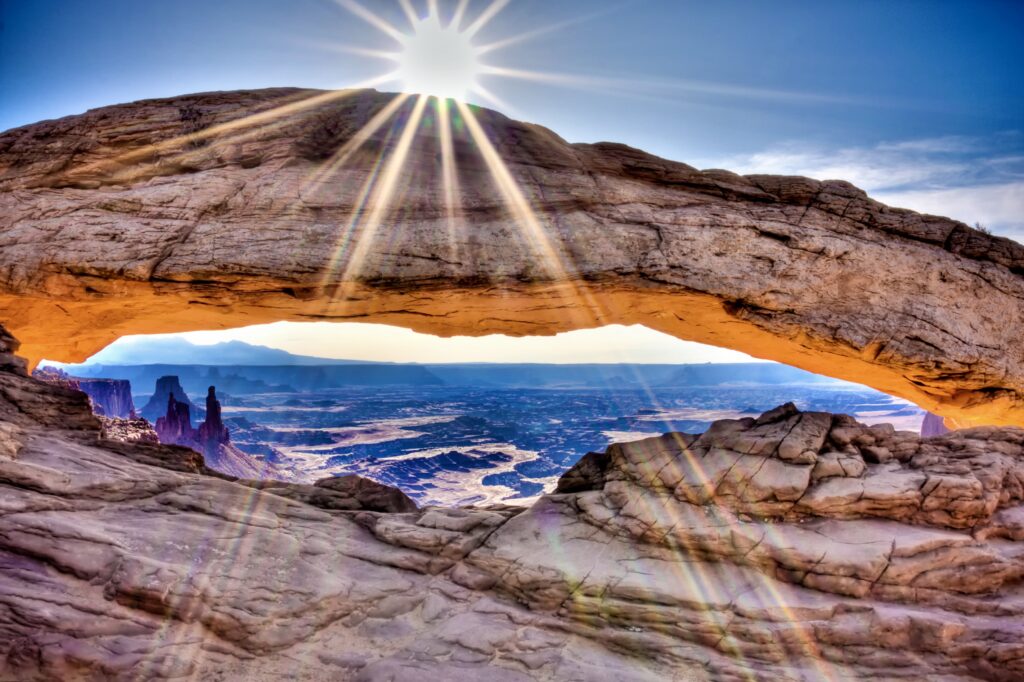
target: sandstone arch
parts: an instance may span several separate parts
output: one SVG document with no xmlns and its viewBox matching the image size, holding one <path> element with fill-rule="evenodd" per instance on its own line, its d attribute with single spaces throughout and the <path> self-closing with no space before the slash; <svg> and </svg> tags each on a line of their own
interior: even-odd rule
<svg viewBox="0 0 1024 682">
<path fill-rule="evenodd" d="M 435 108 L 371 91 L 334 93 L 280 89 L 197 95 L 119 105 L 0 134 L 0 321 L 23 341 L 22 352 L 31 359 L 81 360 L 123 334 L 228 327 L 278 320 L 355 320 L 385 322 L 435 334 L 542 334 L 612 323 L 638 323 L 687 339 L 719 345 L 878 388 L 962 423 L 1024 424 L 1024 247 L 951 220 L 885 207 L 846 182 L 701 171 L 616 144 L 570 145 L 545 129 L 477 109 L 477 132 L 463 119 L 452 140 L 455 163 L 446 166 Z M 475 132 L 486 136 L 507 166 L 508 177 L 492 173 Z M 419 119 L 412 133 L 388 122 L 367 135 L 358 132 L 386 112 L 399 122 Z M 458 180 L 458 206 L 450 207 L 445 178 Z M 392 180 L 386 210 L 376 211 L 381 185 Z M 361 191 L 371 176 L 379 180 L 363 205 Z M 404 154 L 403 164 L 377 164 Z"/>
</svg>

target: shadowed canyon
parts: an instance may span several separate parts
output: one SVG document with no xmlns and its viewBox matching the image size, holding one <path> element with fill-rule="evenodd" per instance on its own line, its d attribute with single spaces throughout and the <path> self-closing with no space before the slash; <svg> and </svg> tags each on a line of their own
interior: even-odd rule
<svg viewBox="0 0 1024 682">
<path fill-rule="evenodd" d="M 200 94 L 114 106 L 0 133 L 0 376 L 0 679 L 443 680 L 1024 680 L 1024 421 L 1024 246 L 944 218 L 887 207 L 846 182 L 696 169 L 617 144 L 567 144 L 551 131 L 482 109 L 367 91 L 272 90 Z M 308 483 L 231 477 L 206 465 L 229 443 L 213 388 L 200 431 L 182 430 L 185 447 L 125 438 L 103 428 L 83 387 L 38 381 L 27 374 L 40 360 L 81 361 L 123 335 L 232 327 L 276 320 L 378 321 L 439 335 L 540 335 L 610 324 L 635 324 L 863 384 L 916 403 L 961 429 L 931 437 L 784 404 L 757 417 L 716 421 L 705 433 L 669 433 L 587 454 L 532 505 L 419 506 L 403 492 L 356 475 Z M 442 110 L 455 121 L 450 139 L 438 133 Z M 397 135 L 386 121 L 412 121 Z M 180 409 L 171 395 L 166 418 Z"/>
</svg>

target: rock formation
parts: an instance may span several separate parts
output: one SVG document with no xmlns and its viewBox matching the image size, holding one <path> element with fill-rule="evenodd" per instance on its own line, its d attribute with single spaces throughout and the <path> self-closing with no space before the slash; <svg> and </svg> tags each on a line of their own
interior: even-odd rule
<svg viewBox="0 0 1024 682">
<path fill-rule="evenodd" d="M 543 334 L 613 323 L 641 324 L 676 336 L 735 349 L 897 394 L 960 424 L 1024 424 L 1024 304 L 1024 247 L 952 220 L 885 207 L 846 182 L 702 171 L 617 144 L 568 144 L 547 130 L 480 109 L 456 109 L 452 143 L 458 183 L 457 204 L 449 205 L 435 118 L 416 128 L 402 151 L 386 115 L 408 120 L 419 110 L 411 99 L 368 91 L 323 92 L 279 89 L 194 95 L 113 106 L 0 134 L 0 319 L 20 336 L 31 359 L 81 360 L 123 334 L 226 327 L 281 320 L 360 320 L 396 324 L 435 334 Z M 372 185 L 383 160 L 389 183 Z"/>
<path fill-rule="evenodd" d="M 169 397 L 173 397 L 177 403 L 185 405 L 191 414 L 195 414 L 196 418 L 202 418 L 202 414 L 190 400 L 181 385 L 177 376 L 163 376 L 157 380 L 153 394 L 140 411 L 140 415 L 154 423 L 158 418 L 167 414 Z"/>
<path fill-rule="evenodd" d="M 208 457 L 212 456 L 221 446 L 230 443 L 229 431 L 223 423 L 221 416 L 221 406 L 216 397 L 215 387 L 210 385 L 205 403 L 206 407 L 206 420 L 199 426 L 196 437 L 203 453 Z"/>
<path fill-rule="evenodd" d="M 156 418 L 155 431 L 160 443 L 186 447 L 204 455 L 206 464 L 211 468 L 222 473 L 238 477 L 255 479 L 290 480 L 292 475 L 274 464 L 248 454 L 231 444 L 229 432 L 221 418 L 221 406 L 216 397 L 215 387 L 210 386 L 206 401 L 206 420 L 196 428 L 192 427 L 190 402 L 182 402 L 175 396 L 180 395 L 189 400 L 181 389 L 177 377 L 167 376 L 158 381 L 156 394 L 151 398 L 150 403 L 162 394 L 166 396 L 166 410 L 163 416 Z"/>
<path fill-rule="evenodd" d="M 132 419 L 136 417 L 131 391 L 130 382 L 124 380 L 96 378 L 78 378 L 79 389 L 89 395 L 94 407 L 98 409 L 100 414 L 111 418 Z"/>
<path fill-rule="evenodd" d="M 146 420 L 142 418 L 132 418 L 128 419 L 118 418 L 100 417 L 101 427 L 101 438 L 126 442 L 139 442 L 155 444 L 160 443 L 159 437 L 153 426 Z"/>
<path fill-rule="evenodd" d="M 165 415 L 156 419 L 155 430 L 161 442 L 167 444 L 176 444 L 191 447 L 197 443 L 197 431 L 192 428 L 189 404 L 182 402 L 178 402 L 173 394 L 168 394 L 167 406 Z"/>
<path fill-rule="evenodd" d="M 398 491 L 353 476 L 306 485 L 237 479 L 208 470 L 201 455 L 184 447 L 105 440 L 83 393 L 31 379 L 13 354 L 17 344 L 0 330 L 0 680 L 274 679 L 451 680 L 1020 680 L 1024 678 L 1024 429 L 984 427 L 928 438 L 784 405 L 757 418 L 718 421 L 704 434 L 673 433 L 589 454 L 532 507 L 418 508 Z"/>
<path fill-rule="evenodd" d="M 950 429 L 945 425 L 942 418 L 932 413 L 927 413 L 923 419 L 920 432 L 922 437 L 931 437 L 943 435 L 949 432 Z"/>
<path fill-rule="evenodd" d="M 93 406 L 93 411 L 98 415 L 121 419 L 135 419 L 136 415 L 129 381 L 120 379 L 87 378 L 68 375 L 65 371 L 52 367 L 46 367 L 34 370 L 33 375 L 38 378 L 82 391 L 88 395 Z"/>
</svg>

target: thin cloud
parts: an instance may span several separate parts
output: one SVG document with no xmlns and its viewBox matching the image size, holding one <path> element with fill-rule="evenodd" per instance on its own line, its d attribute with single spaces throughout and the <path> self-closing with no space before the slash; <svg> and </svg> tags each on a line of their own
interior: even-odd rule
<svg viewBox="0 0 1024 682">
<path fill-rule="evenodd" d="M 1024 243 L 1024 181 L 1001 184 L 957 187 L 951 188 L 875 193 L 875 198 L 888 204 L 921 212 L 950 217 L 971 224 L 980 223 L 994 232 Z"/>
<path fill-rule="evenodd" d="M 762 173 L 767 174 L 802 175 L 818 179 L 843 179 L 867 190 L 914 186 L 926 183 L 939 184 L 955 179 L 970 170 L 970 164 L 962 159 L 938 158 L 913 148 L 895 148 L 890 145 L 865 148 L 818 149 L 797 145 L 787 145 L 747 155 L 732 156 L 717 161 L 722 167 L 744 174 Z"/>
<path fill-rule="evenodd" d="M 796 143 L 778 146 L 749 154 L 716 159 L 710 164 L 745 174 L 763 173 L 805 176 L 821 180 L 839 179 L 851 182 L 885 203 L 922 212 L 950 217 L 970 224 L 981 223 L 998 234 L 1024 242 L 1024 154 L 1020 154 L 1018 132 L 1008 131 L 989 138 L 954 135 L 884 142 L 872 146 L 831 149 Z"/>
</svg>

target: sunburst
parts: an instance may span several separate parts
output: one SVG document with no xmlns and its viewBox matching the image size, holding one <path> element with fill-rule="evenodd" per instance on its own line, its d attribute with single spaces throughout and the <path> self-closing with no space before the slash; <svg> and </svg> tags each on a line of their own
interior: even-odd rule
<svg viewBox="0 0 1024 682">
<path fill-rule="evenodd" d="M 437 0 L 427 0 L 422 14 L 409 0 L 396 0 L 407 18 L 408 26 L 404 31 L 356 0 L 333 0 L 336 4 L 376 29 L 390 41 L 388 46 L 379 48 L 344 45 L 325 45 L 328 49 L 391 61 L 395 67 L 374 78 L 374 83 L 395 84 L 405 94 L 423 95 L 466 102 L 475 98 L 503 108 L 508 107 L 482 83 L 483 77 L 510 78 L 545 82 L 545 74 L 521 69 L 508 68 L 485 60 L 485 56 L 544 34 L 591 18 L 583 16 L 486 43 L 479 42 L 479 35 L 508 4 L 511 0 L 493 0 L 470 20 L 470 0 L 461 0 L 447 16 L 440 10 Z M 575 77 L 563 75 L 564 80 L 573 81 Z M 585 85 L 585 79 L 578 79 L 577 85 Z"/>
<path fill-rule="evenodd" d="M 382 163 L 383 173 L 370 176 L 359 195 L 361 200 L 340 236 L 322 280 L 333 294 L 332 300 L 343 300 L 359 278 L 359 273 L 383 222 L 389 217 L 391 199 L 426 105 L 433 104 L 441 159 L 441 176 L 451 249 L 457 248 L 457 228 L 460 205 L 452 126 L 456 120 L 461 122 L 488 169 L 497 192 L 547 279 L 568 284 L 575 280 L 565 248 L 554 235 L 549 234 L 492 141 L 488 137 L 467 99 L 483 99 L 501 105 L 500 101 L 479 81 L 483 74 L 520 76 L 520 71 L 506 71 L 483 61 L 482 56 L 531 37 L 537 31 L 486 44 L 476 42 L 482 30 L 509 4 L 509 0 L 493 0 L 471 18 L 469 0 L 460 0 L 448 16 L 442 16 L 436 1 L 428 0 L 421 15 L 410 0 L 397 0 L 409 23 L 406 32 L 356 0 L 334 0 L 338 5 L 374 28 L 391 43 L 389 48 L 334 46 L 338 50 L 391 61 L 395 66 L 373 80 L 400 85 L 400 97 L 417 97 L 412 116 L 405 117 L 404 129 L 397 134 L 398 143 Z M 352 144 L 346 145 L 317 172 L 321 182 L 344 163 L 344 158 L 353 152 Z M 599 326 L 605 320 L 594 301 L 576 309 L 590 312 L 580 326 Z M 358 133 L 352 142 L 360 145 Z M 381 126 L 379 120 L 368 125 Z"/>
</svg>

